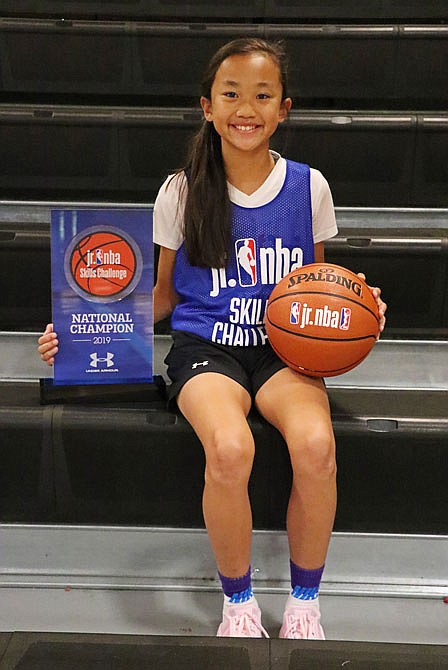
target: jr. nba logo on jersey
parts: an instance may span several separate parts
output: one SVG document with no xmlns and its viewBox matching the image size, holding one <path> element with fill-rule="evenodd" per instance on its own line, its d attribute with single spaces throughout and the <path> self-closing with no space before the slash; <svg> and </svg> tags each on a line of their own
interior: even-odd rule
<svg viewBox="0 0 448 670">
<path fill-rule="evenodd" d="M 351 312 L 351 308 L 342 307 L 340 315 L 340 319 L 339 328 L 343 330 L 348 330 L 350 325 Z"/>
<path fill-rule="evenodd" d="M 299 302 L 293 302 L 291 303 L 290 314 L 290 323 L 295 325 L 299 324 L 301 308 L 301 303 Z"/>
<path fill-rule="evenodd" d="M 257 279 L 256 243 L 253 238 L 239 239 L 235 243 L 235 251 L 237 263 L 239 282 L 240 286 L 246 287 L 256 285 Z"/>
</svg>

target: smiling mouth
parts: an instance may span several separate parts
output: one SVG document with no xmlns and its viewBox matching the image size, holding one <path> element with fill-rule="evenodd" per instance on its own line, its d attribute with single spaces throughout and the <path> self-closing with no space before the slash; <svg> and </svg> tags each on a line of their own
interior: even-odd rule
<svg viewBox="0 0 448 670">
<path fill-rule="evenodd" d="M 233 124 L 233 127 L 237 129 L 238 131 L 243 132 L 251 132 L 255 130 L 260 126 L 256 125 L 241 125 Z"/>
</svg>

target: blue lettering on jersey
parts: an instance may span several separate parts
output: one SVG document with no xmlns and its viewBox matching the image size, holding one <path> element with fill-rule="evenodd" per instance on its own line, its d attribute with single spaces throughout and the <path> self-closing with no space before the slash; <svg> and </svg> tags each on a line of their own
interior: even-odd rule
<svg viewBox="0 0 448 670">
<path fill-rule="evenodd" d="M 308 166 L 288 160 L 284 185 L 278 195 L 266 205 L 256 208 L 246 208 L 233 204 L 232 209 L 232 247 L 228 267 L 219 269 L 199 268 L 188 263 L 183 244 L 177 252 L 174 274 L 175 287 L 180 299 L 173 312 L 171 323 L 173 330 L 180 330 L 192 333 L 219 343 L 235 346 L 251 346 L 265 343 L 267 338 L 264 326 L 264 317 L 267 301 L 274 286 L 287 274 L 305 264 L 314 262 L 314 253 L 310 185 L 310 170 Z"/>
</svg>

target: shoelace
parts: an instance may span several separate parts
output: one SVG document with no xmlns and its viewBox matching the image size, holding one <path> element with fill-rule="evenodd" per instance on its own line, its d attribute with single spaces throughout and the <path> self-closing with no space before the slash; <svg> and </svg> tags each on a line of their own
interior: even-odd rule
<svg viewBox="0 0 448 670">
<path fill-rule="evenodd" d="M 292 639 L 309 639 L 318 638 L 320 633 L 319 628 L 319 617 L 307 611 L 303 611 L 298 614 L 291 614 L 287 616 L 287 624 L 285 633 L 285 637 Z"/>
<path fill-rule="evenodd" d="M 269 636 L 267 632 L 261 624 L 253 615 L 246 611 L 238 615 L 230 616 L 230 635 L 237 637 L 253 637 L 253 634 L 261 632 L 264 637 L 269 638 Z"/>
</svg>

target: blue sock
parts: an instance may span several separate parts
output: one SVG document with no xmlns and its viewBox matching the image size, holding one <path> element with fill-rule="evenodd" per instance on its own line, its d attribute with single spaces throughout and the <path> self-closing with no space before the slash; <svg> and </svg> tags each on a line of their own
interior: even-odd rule
<svg viewBox="0 0 448 670">
<path fill-rule="evenodd" d="M 251 570 L 250 566 L 246 574 L 237 578 L 227 578 L 218 571 L 219 576 L 221 581 L 222 587 L 224 593 L 232 604 L 246 602 L 253 597 L 253 594 L 251 582 Z"/>
<path fill-rule="evenodd" d="M 291 596 L 303 601 L 313 601 L 317 599 L 321 580 L 324 568 L 324 564 L 321 568 L 310 570 L 302 568 L 294 563 L 290 559 L 291 585 Z"/>
</svg>

